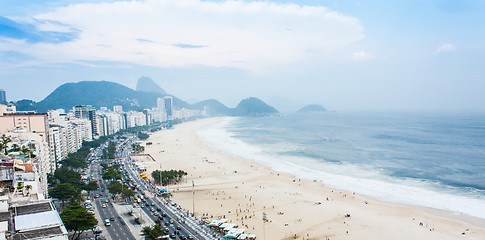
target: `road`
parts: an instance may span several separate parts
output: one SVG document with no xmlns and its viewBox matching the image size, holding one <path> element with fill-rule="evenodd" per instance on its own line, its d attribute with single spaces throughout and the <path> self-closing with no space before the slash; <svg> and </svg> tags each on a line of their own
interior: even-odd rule
<svg viewBox="0 0 485 240">
<path fill-rule="evenodd" d="M 95 201 L 96 210 L 101 218 L 102 222 L 98 223 L 98 225 L 102 226 L 109 235 L 112 240 L 136 240 L 132 233 L 123 220 L 112 205 L 112 203 L 109 199 L 109 194 L 107 191 L 106 182 L 101 178 L 99 161 L 91 159 L 90 171 L 92 175 L 94 180 L 98 181 L 100 189 L 91 193 L 96 197 L 94 203 Z M 111 226 L 106 226 L 104 220 L 112 218 L 114 221 L 110 221 Z"/>
<path fill-rule="evenodd" d="M 117 152 L 117 156 L 122 160 L 125 172 L 128 176 L 131 183 L 136 185 L 140 191 L 146 193 L 145 195 L 154 197 L 146 199 L 145 205 L 147 206 L 142 209 L 156 222 L 159 217 L 156 214 L 158 208 L 162 214 L 166 215 L 166 217 L 160 217 L 163 225 L 169 229 L 171 238 L 180 239 L 198 239 L 202 240 L 209 239 L 215 239 L 208 234 L 208 229 L 200 225 L 193 218 L 187 217 L 185 212 L 180 211 L 169 199 L 161 199 L 158 195 L 158 190 L 146 181 L 140 178 L 137 170 L 134 169 L 134 164 L 130 158 L 131 142 L 132 141 L 128 140 L 117 148 L 121 152 Z M 149 210 L 153 207 L 154 211 Z"/>
</svg>

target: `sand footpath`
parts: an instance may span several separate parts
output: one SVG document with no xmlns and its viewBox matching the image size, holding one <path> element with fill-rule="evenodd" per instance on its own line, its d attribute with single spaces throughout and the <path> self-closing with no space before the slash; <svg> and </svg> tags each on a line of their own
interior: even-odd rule
<svg viewBox="0 0 485 240">
<path fill-rule="evenodd" d="M 205 127 L 218 123 L 221 118 L 209 118 L 175 125 L 174 129 L 160 131 L 152 134 L 148 140 L 153 144 L 146 146 L 145 153 L 150 154 L 157 162 L 147 163 L 149 177 L 152 170 L 160 169 L 160 162 L 164 170 L 181 169 L 189 173 L 184 182 L 175 186 L 169 186 L 169 191 L 173 192 L 175 201 L 190 212 L 194 208 L 197 216 L 207 216 L 209 220 L 224 217 L 246 229 L 246 233 L 256 234 L 258 239 L 378 239 L 410 239 L 414 240 L 445 239 L 485 239 L 485 229 L 462 219 L 432 214 L 428 211 L 414 207 L 378 201 L 358 194 L 332 189 L 317 182 L 300 180 L 288 174 L 275 172 L 271 168 L 236 157 L 211 148 L 198 137 L 197 131 Z M 263 212 L 265 212 L 269 221 L 263 224 Z M 192 189 L 192 181 L 196 187 Z"/>
</svg>

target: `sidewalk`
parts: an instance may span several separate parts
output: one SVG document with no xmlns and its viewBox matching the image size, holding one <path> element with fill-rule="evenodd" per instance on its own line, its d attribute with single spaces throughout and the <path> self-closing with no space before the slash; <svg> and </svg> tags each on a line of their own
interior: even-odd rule
<svg viewBox="0 0 485 240">
<path fill-rule="evenodd" d="M 142 224 L 139 224 L 135 223 L 135 221 L 134 217 L 130 215 L 129 210 L 130 209 L 132 209 L 138 213 L 140 213 L 140 209 L 139 207 L 135 208 L 132 207 L 132 204 L 122 203 L 114 203 L 113 205 L 116 211 L 126 224 L 127 226 L 135 237 L 137 239 L 145 239 L 141 236 L 141 232 L 144 226 L 151 226 L 155 224 L 151 218 L 142 210 L 141 211 L 142 215 L 141 220 L 142 218 Z"/>
</svg>

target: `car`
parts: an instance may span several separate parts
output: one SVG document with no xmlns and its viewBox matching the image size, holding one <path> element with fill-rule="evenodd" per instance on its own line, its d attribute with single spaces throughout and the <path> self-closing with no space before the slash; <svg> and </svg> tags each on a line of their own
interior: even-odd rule
<svg viewBox="0 0 485 240">
<path fill-rule="evenodd" d="M 93 233 L 98 234 L 96 233 L 101 233 L 103 229 L 101 229 L 103 228 L 97 225 L 95 225 L 92 229 Z"/>
<path fill-rule="evenodd" d="M 109 203 L 109 200 L 107 199 L 104 201 L 107 203 Z"/>
<path fill-rule="evenodd" d="M 108 206 L 106 204 L 102 204 L 102 207 L 105 208 Z"/>
<path fill-rule="evenodd" d="M 162 214 L 163 217 L 166 217 L 167 215 L 164 211 Z"/>
<path fill-rule="evenodd" d="M 99 194 L 97 194 L 96 193 L 95 198 L 99 198 Z"/>
<path fill-rule="evenodd" d="M 105 226 L 111 226 L 110 219 L 106 218 L 105 221 Z"/>
<path fill-rule="evenodd" d="M 154 204 L 152 201 L 151 206 L 155 206 L 155 202 Z"/>
<path fill-rule="evenodd" d="M 115 217 L 110 217 L 110 221 L 115 221 Z"/>
<path fill-rule="evenodd" d="M 165 226 L 169 226 L 171 224 L 169 222 L 165 222 Z"/>
<path fill-rule="evenodd" d="M 150 208 L 150 211 L 153 212 L 156 210 L 154 208 Z"/>
<path fill-rule="evenodd" d="M 157 207 L 157 211 L 160 212 L 161 212 L 161 208 Z"/>
<path fill-rule="evenodd" d="M 195 238 L 191 235 L 190 235 L 186 238 L 190 239 L 194 239 Z"/>
<path fill-rule="evenodd" d="M 96 240 L 106 240 L 106 237 L 102 234 L 100 234 L 96 236 Z"/>
<path fill-rule="evenodd" d="M 170 238 L 175 239 L 176 237 L 176 236 L 173 232 L 171 235 L 170 233 Z"/>
<path fill-rule="evenodd" d="M 181 226 L 179 224 L 176 228 L 177 230 L 181 230 Z"/>
<path fill-rule="evenodd" d="M 96 238 L 98 240 L 106 240 L 106 238 L 103 234 L 99 234 Z"/>
</svg>

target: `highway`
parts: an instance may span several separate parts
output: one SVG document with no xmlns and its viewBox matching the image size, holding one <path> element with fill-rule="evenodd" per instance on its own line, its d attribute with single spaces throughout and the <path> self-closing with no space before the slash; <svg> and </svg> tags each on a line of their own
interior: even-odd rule
<svg viewBox="0 0 485 240">
<path fill-rule="evenodd" d="M 132 233 L 123 220 L 112 205 L 112 203 L 109 199 L 109 194 L 105 182 L 102 178 L 100 174 L 100 166 L 98 161 L 92 160 L 90 167 L 91 176 L 93 176 L 93 179 L 97 181 L 100 188 L 92 193 L 95 197 L 95 205 L 102 222 L 97 223 L 108 233 L 112 240 L 136 240 Z M 105 219 L 110 219 L 110 226 L 105 226 Z"/>
<path fill-rule="evenodd" d="M 161 199 L 158 195 L 158 190 L 146 181 L 141 179 L 130 158 L 131 146 L 132 140 L 127 140 L 121 145 L 117 147 L 117 155 L 123 162 L 125 172 L 128 176 L 132 184 L 136 184 L 139 190 L 149 197 L 144 204 L 147 205 L 142 209 L 156 222 L 159 218 L 163 226 L 168 228 L 170 232 L 170 238 L 175 239 L 198 239 L 202 240 L 207 239 L 214 239 L 207 233 L 208 229 L 197 223 L 194 219 L 185 216 L 186 214 L 174 206 L 175 204 L 167 199 Z M 153 208 L 154 211 L 149 210 Z M 164 217 L 159 215 L 166 215 Z"/>
</svg>

